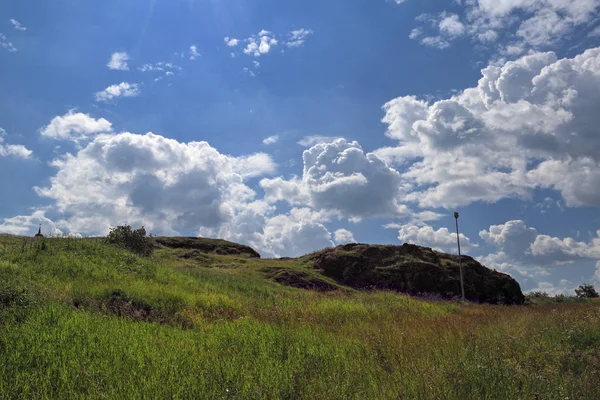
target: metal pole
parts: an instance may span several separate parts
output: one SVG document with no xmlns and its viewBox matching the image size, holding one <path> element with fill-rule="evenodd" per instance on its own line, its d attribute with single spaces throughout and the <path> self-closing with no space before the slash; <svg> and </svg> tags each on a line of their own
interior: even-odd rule
<svg viewBox="0 0 600 400">
<path fill-rule="evenodd" d="M 454 216 L 456 221 L 456 231 L 458 250 L 459 262 L 460 276 L 461 290 L 462 300 L 464 303 L 465 299 L 464 285 L 463 278 L 463 274 L 461 258 L 460 241 L 459 237 L 459 233 L 458 222 L 459 214 L 458 212 L 454 212 Z"/>
</svg>

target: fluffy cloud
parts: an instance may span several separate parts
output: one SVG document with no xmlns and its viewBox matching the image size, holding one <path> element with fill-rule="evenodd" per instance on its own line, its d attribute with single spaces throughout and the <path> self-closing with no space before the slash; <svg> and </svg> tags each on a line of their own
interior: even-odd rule
<svg viewBox="0 0 600 400">
<path fill-rule="evenodd" d="M 398 238 L 401 242 L 413 243 L 414 244 L 446 250 L 455 249 L 457 245 L 456 234 L 450 231 L 445 227 L 434 230 L 430 225 L 404 225 L 399 229 Z M 472 243 L 470 239 L 461 233 L 460 236 L 461 249 L 463 253 L 469 251 L 478 244 Z"/>
<path fill-rule="evenodd" d="M 279 139 L 279 137 L 278 135 L 274 135 L 266 138 L 262 141 L 264 143 L 262 144 L 268 145 L 276 143 Z"/>
<path fill-rule="evenodd" d="M 225 37 L 224 40 L 224 41 L 227 45 L 227 46 L 231 47 L 235 47 L 239 44 L 239 40 L 234 38 Z"/>
<path fill-rule="evenodd" d="M 25 31 L 28 29 L 20 23 L 20 22 L 14 19 L 9 19 L 10 23 L 13 25 L 16 30 Z"/>
<path fill-rule="evenodd" d="M 96 93 L 95 96 L 96 101 L 107 102 L 119 97 L 134 97 L 138 96 L 141 92 L 139 84 L 134 83 L 122 82 L 119 84 L 115 84 L 108 87 L 102 91 Z"/>
<path fill-rule="evenodd" d="M 112 70 L 116 70 L 125 71 L 130 69 L 127 63 L 129 59 L 128 53 L 124 52 L 116 52 L 111 55 L 111 58 L 107 64 L 107 67 Z"/>
<path fill-rule="evenodd" d="M 331 143 L 318 144 L 303 152 L 304 171 L 302 179 L 284 180 L 280 178 L 261 180 L 260 184 L 265 192 L 265 200 L 270 201 L 284 200 L 292 204 L 302 204 L 311 206 L 316 210 L 332 210 L 350 218 L 358 219 L 373 216 L 392 216 L 406 214 L 407 208 L 398 202 L 402 192 L 403 183 L 399 173 L 386 165 L 383 161 L 373 154 L 365 153 L 357 142 L 348 142 L 343 139 L 338 139 Z"/>
<path fill-rule="evenodd" d="M 6 133 L 4 129 L 0 128 L 0 158 L 3 157 L 13 156 L 26 159 L 30 157 L 33 152 L 25 147 L 21 145 L 12 145 L 4 144 Z"/>
<path fill-rule="evenodd" d="M 196 45 L 191 45 L 189 48 L 189 58 L 190 60 L 194 60 L 201 55 L 198 51 Z"/>
<path fill-rule="evenodd" d="M 299 47 L 303 45 L 306 39 L 309 35 L 313 34 L 313 30 L 303 29 L 297 29 L 299 30 L 294 30 L 290 32 L 288 41 L 286 43 L 288 47 Z"/>
<path fill-rule="evenodd" d="M 244 50 L 243 50 L 245 54 L 255 56 L 253 57 L 258 57 L 269 52 L 271 48 L 279 43 L 277 39 L 273 36 L 271 32 L 263 30 L 257 35 L 246 39 L 247 44 Z"/>
<path fill-rule="evenodd" d="M 509 54 L 519 50 L 518 55 L 530 49 L 543 49 L 561 40 L 578 27 L 585 26 L 594 19 L 600 4 L 597 0 L 538 0 L 534 1 L 524 0 L 496 1 L 492 0 L 468 0 L 458 3 L 463 5 L 461 16 L 442 12 L 435 16 L 421 15 L 416 19 L 422 25 L 412 30 L 410 39 L 417 39 L 427 28 L 435 33 L 420 41 L 424 44 L 440 48 L 449 47 L 450 41 L 467 34 L 473 42 L 486 43 L 494 42 L 501 35 L 509 41 L 503 52 Z"/>
<path fill-rule="evenodd" d="M 424 189 L 408 194 L 407 199 L 417 202 L 423 207 L 455 207 L 477 201 L 493 202 L 508 197 L 527 199 L 533 189 L 542 187 L 559 190 L 568 206 L 600 205 L 600 198 L 595 188 L 600 181 L 600 139 L 597 128 L 600 124 L 600 118 L 596 111 L 600 106 L 600 48 L 593 48 L 571 59 L 557 60 L 555 53 L 535 53 L 507 63 L 502 66 L 490 66 L 482 70 L 482 76 L 477 87 L 467 89 L 450 98 L 430 103 L 411 96 L 401 97 L 388 102 L 384 107 L 386 114 L 382 121 L 389 125 L 387 135 L 400 143 L 397 147 L 377 150 L 373 152 L 390 162 L 413 162 L 402 177 Z"/>
<path fill-rule="evenodd" d="M 259 154 L 239 158 L 223 155 L 204 142 L 182 143 L 150 133 L 143 135 L 123 133 L 114 135 L 100 135 L 74 155 L 68 154 L 51 163 L 59 171 L 51 178 L 49 187 L 35 188 L 38 194 L 53 200 L 57 211 L 65 216 L 64 225 L 68 230 L 96 234 L 105 234 L 111 226 L 126 223 L 145 226 L 155 233 L 174 234 L 204 227 L 213 229 L 225 224 L 254 201 L 255 193 L 244 182 L 244 177 L 270 173 L 274 167 L 268 156 Z"/>
<path fill-rule="evenodd" d="M 311 147 L 317 144 L 328 143 L 334 142 L 335 140 L 340 139 L 342 138 L 338 137 L 324 136 L 314 135 L 310 135 L 312 136 L 307 136 L 303 137 L 300 141 L 296 142 L 301 146 L 306 147 Z"/>
<path fill-rule="evenodd" d="M 588 242 L 581 242 L 569 237 L 563 239 L 538 233 L 535 228 L 529 227 L 521 220 L 513 220 L 504 224 L 490 226 L 489 230 L 483 230 L 479 233 L 480 237 L 497 248 L 506 259 L 525 264 L 541 266 L 557 266 L 567 264 L 574 261 L 590 259 L 600 259 L 600 231 Z"/>
<path fill-rule="evenodd" d="M 348 230 L 344 229 L 339 229 L 334 232 L 335 243 L 339 245 L 343 244 L 352 243 L 356 243 L 356 240 L 355 240 L 352 232 Z"/>
<path fill-rule="evenodd" d="M 64 115 L 54 117 L 48 125 L 42 128 L 40 132 L 42 136 L 54 139 L 76 141 L 87 139 L 101 133 L 105 133 L 112 132 L 112 124 L 107 120 L 103 118 L 95 119 L 88 114 L 80 113 L 74 113 L 72 109 Z"/>
<path fill-rule="evenodd" d="M 54 222 L 45 216 L 45 212 L 42 210 L 36 210 L 33 214 L 26 216 L 18 216 L 4 219 L 0 227 L 0 233 L 4 233 L 27 236 L 32 236 L 37 233 L 40 225 L 42 233 L 46 236 L 54 236 L 63 235 L 63 232 L 58 228 Z"/>
</svg>

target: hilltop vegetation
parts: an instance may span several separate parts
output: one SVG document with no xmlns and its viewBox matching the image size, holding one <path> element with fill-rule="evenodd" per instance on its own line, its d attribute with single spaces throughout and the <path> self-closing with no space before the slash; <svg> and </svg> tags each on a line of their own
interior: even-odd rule
<svg viewBox="0 0 600 400">
<path fill-rule="evenodd" d="M 549 304 L 541 306 L 505 306 L 425 300 L 384 290 L 356 290 L 310 266 L 309 258 L 279 260 L 261 259 L 246 252 L 219 254 L 218 247 L 209 250 L 157 243 L 151 258 L 141 257 L 98 239 L 48 239 L 32 243 L 18 237 L 2 236 L 0 242 L 0 398 L 234 398 L 244 399 L 301 398 L 439 398 L 450 399 L 563 398 L 600 399 L 600 311 L 597 302 L 590 300 L 569 304 Z"/>
</svg>

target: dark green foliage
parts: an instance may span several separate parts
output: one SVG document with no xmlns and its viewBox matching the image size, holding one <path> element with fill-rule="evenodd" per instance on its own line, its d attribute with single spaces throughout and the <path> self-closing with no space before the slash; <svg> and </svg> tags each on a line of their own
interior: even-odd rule
<svg viewBox="0 0 600 400">
<path fill-rule="evenodd" d="M 119 226 L 115 228 L 111 228 L 110 232 L 106 238 L 108 243 L 119 246 L 139 255 L 147 257 L 152 256 L 153 248 L 152 238 L 146 235 L 146 231 L 144 227 L 134 230 L 128 225 L 123 226 Z"/>
<path fill-rule="evenodd" d="M 261 270 L 266 276 L 274 281 L 284 285 L 303 289 L 319 291 L 328 291 L 341 289 L 334 282 L 330 282 L 326 278 L 319 274 L 295 269 L 278 267 L 266 267 Z"/>
<path fill-rule="evenodd" d="M 583 284 L 579 286 L 579 287 L 575 289 L 575 293 L 578 298 L 596 298 L 600 297 L 598 293 L 595 289 L 593 285 L 589 284 Z"/>
<path fill-rule="evenodd" d="M 213 239 L 198 237 L 154 237 L 155 241 L 158 245 L 174 249 L 186 249 L 191 250 L 182 257 L 185 258 L 194 258 L 200 253 L 214 253 L 220 255 L 245 255 L 254 258 L 260 258 L 260 254 L 248 246 L 220 239 Z"/>
</svg>

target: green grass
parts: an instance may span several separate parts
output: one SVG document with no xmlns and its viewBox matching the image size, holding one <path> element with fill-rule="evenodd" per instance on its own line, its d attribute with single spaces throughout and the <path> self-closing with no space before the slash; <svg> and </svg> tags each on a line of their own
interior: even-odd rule
<svg viewBox="0 0 600 400">
<path fill-rule="evenodd" d="M 423 300 L 385 291 L 358 291 L 339 286 L 338 290 L 312 291 L 285 286 L 273 280 L 279 268 L 285 276 L 319 278 L 315 272 L 307 270 L 300 260 L 263 260 L 249 257 L 208 254 L 186 259 L 180 257 L 186 249 L 158 249 L 152 259 L 141 258 L 96 240 L 47 239 L 44 250 L 18 237 L 4 236 L 0 238 L 0 398 L 156 398 L 275 399 L 279 398 L 354 399 L 388 398 L 491 399 L 600 399 L 600 302 L 589 302 L 510 307 Z"/>
</svg>

